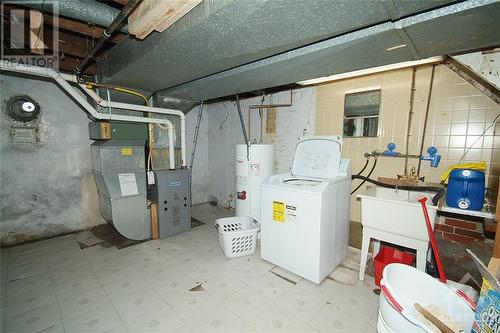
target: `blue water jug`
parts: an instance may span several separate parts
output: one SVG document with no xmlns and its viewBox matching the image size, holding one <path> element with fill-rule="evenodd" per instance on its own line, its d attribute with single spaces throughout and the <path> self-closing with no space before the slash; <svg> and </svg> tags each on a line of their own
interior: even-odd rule
<svg viewBox="0 0 500 333">
<path fill-rule="evenodd" d="M 450 174 L 448 184 L 446 202 L 448 206 L 468 210 L 480 210 L 483 208 L 485 192 L 485 174 L 480 171 L 468 169 L 455 169 Z"/>
</svg>

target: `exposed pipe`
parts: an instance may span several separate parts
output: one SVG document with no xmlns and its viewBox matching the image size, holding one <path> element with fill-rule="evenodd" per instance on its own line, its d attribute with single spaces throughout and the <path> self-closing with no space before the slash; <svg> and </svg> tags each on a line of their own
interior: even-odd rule
<svg viewBox="0 0 500 333">
<path fill-rule="evenodd" d="M 242 115 L 240 103 L 238 94 L 237 96 L 236 94 L 236 103 L 239 116 L 243 134 L 244 135 L 245 143 L 247 146 L 247 158 L 248 156 L 248 150 L 249 142 L 246 131 L 245 126 L 243 119 L 243 115 Z"/>
<path fill-rule="evenodd" d="M 121 115 L 115 115 L 107 113 L 100 113 L 75 89 L 67 82 L 77 82 L 76 75 L 61 74 L 50 68 L 7 64 L 2 62 L 0 65 L 0 70 L 20 73 L 49 78 L 55 81 L 95 119 L 104 120 L 108 120 L 123 121 L 141 123 L 150 123 L 163 125 L 167 127 L 169 142 L 169 169 L 175 169 L 174 140 L 175 136 L 173 124 L 168 119 L 150 118 Z M 120 108 L 131 110 L 139 106 L 131 104 L 119 103 L 124 105 Z M 87 92 L 86 88 L 84 91 Z"/>
<path fill-rule="evenodd" d="M 433 65 L 432 68 L 430 80 L 429 89 L 426 106 L 426 108 L 422 133 L 421 142 L 419 154 L 421 156 L 423 155 L 424 145 L 425 138 L 427 126 L 430 107 L 430 103 L 432 95 L 433 85 L 436 65 Z M 420 158 L 418 162 L 417 173 L 417 177 L 421 176 L 420 175 L 421 165 L 422 161 Z"/>
<path fill-rule="evenodd" d="M 411 91 L 410 93 L 409 110 L 407 128 L 407 136 L 406 141 L 405 156 L 409 156 L 409 144 L 411 133 L 411 129 L 413 114 L 414 114 L 413 109 L 414 102 L 415 86 L 415 79 L 417 68 L 413 66 L 412 73 Z M 405 177 L 408 173 L 408 158 L 405 159 L 404 173 Z"/>
<path fill-rule="evenodd" d="M 292 106 L 293 98 L 293 89 L 291 89 L 290 92 L 290 101 L 289 103 L 279 104 L 263 104 L 251 105 L 250 104 L 249 109 L 256 109 L 271 108 L 286 107 L 290 107 Z"/>
<path fill-rule="evenodd" d="M 77 67 L 76 72 L 77 76 L 81 75 L 82 70 L 84 70 L 90 60 L 93 59 L 96 52 L 100 50 L 104 44 L 112 35 L 122 23 L 124 19 L 126 19 L 136 7 L 136 6 L 142 2 L 142 0 L 129 0 L 119 13 L 114 19 L 111 23 L 108 28 L 103 31 L 102 35 L 94 46 L 87 54 Z"/>
<path fill-rule="evenodd" d="M 257 109 L 259 110 L 260 122 L 260 143 L 263 143 L 263 118 L 262 109 L 276 108 L 285 107 L 291 107 L 293 102 L 293 89 L 290 89 L 290 102 L 288 103 L 276 104 L 262 104 L 250 105 L 248 111 L 248 138 L 251 139 L 251 110 Z M 265 97 L 263 96 L 262 102 L 263 102 Z"/>
<path fill-rule="evenodd" d="M 180 117 L 180 123 L 181 141 L 181 164 L 183 168 L 187 167 L 186 146 L 186 122 L 185 115 L 182 111 L 155 107 L 132 104 L 117 102 L 110 102 L 101 98 L 96 92 L 89 88 L 84 84 L 80 84 L 80 87 L 85 90 L 90 97 L 101 107 L 109 107 L 119 109 L 125 109 L 130 111 L 147 112 L 168 115 L 175 115 Z"/>
<path fill-rule="evenodd" d="M 109 26 L 117 15 L 119 14 L 120 10 L 112 7 L 101 2 L 93 0 L 88 0 L 84 1 L 78 0 L 53 0 L 44 2 L 42 1 L 33 1 L 18 0 L 9 2 L 12 4 L 34 9 L 50 14 L 54 14 L 86 22 L 90 24 L 105 27 Z M 125 26 L 119 30 L 124 33 L 128 33 L 128 28 Z"/>
</svg>

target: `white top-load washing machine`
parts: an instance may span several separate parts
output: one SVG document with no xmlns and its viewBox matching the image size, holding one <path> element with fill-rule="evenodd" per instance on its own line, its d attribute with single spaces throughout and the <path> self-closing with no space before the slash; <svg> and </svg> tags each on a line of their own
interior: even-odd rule
<svg viewBox="0 0 500 333">
<path fill-rule="evenodd" d="M 318 284 L 328 275 L 345 259 L 348 243 L 351 175 L 350 160 L 341 158 L 342 142 L 341 136 L 313 136 L 302 138 L 297 144 L 291 173 L 271 176 L 261 184 L 261 257 L 266 260 Z"/>
</svg>

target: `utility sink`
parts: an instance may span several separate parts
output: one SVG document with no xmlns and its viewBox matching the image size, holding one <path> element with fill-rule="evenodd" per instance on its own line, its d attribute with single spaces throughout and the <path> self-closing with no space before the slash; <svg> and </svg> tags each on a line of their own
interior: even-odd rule
<svg viewBox="0 0 500 333">
<path fill-rule="evenodd" d="M 361 220 L 363 227 L 369 228 L 406 237 L 424 241 L 429 241 L 425 221 L 421 204 L 416 200 L 423 196 L 427 197 L 427 207 L 431 223 L 434 229 L 434 226 L 438 207 L 432 204 L 432 198 L 434 194 L 429 192 L 418 192 L 387 188 L 376 186 L 357 196 L 361 199 Z"/>
</svg>

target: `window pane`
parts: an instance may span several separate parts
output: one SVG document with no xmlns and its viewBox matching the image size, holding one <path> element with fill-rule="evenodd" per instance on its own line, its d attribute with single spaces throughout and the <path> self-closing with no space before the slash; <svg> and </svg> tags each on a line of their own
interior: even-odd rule
<svg viewBox="0 0 500 333">
<path fill-rule="evenodd" d="M 377 136 L 378 130 L 378 118 L 379 114 L 381 89 L 354 93 L 345 95 L 344 110 L 344 136 L 359 137 Z"/>
<path fill-rule="evenodd" d="M 349 118 L 350 117 L 354 117 L 373 116 L 379 114 L 380 99 L 381 91 L 379 90 L 373 90 L 375 91 L 370 91 L 348 94 L 346 94 L 345 99 L 345 116 Z"/>
</svg>

